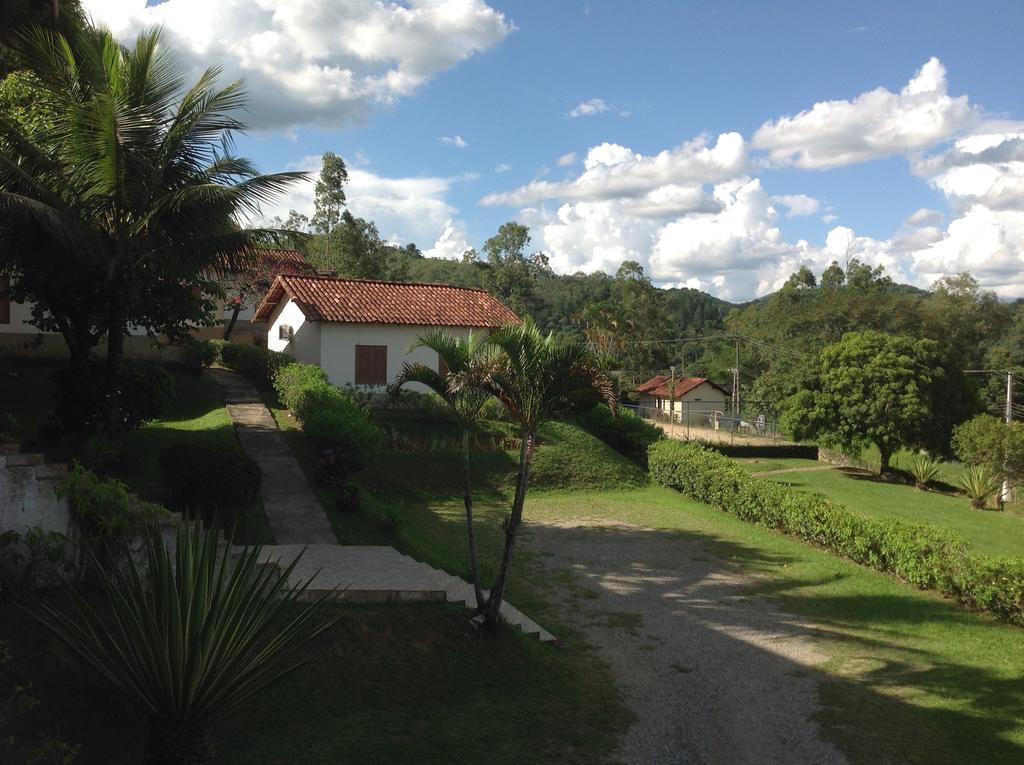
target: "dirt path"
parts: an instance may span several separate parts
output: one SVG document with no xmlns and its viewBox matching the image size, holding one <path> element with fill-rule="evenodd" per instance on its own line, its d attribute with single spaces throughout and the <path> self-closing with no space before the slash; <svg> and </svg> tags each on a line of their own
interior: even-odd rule
<svg viewBox="0 0 1024 765">
<path fill-rule="evenodd" d="M 752 472 L 750 476 L 757 477 L 761 477 L 793 473 L 819 472 L 838 469 L 833 465 L 822 465 L 824 466 L 786 468 L 777 470 L 772 470 Z"/>
<path fill-rule="evenodd" d="M 623 526 L 530 525 L 526 543 L 553 572 L 571 570 L 575 583 L 552 588 L 570 617 L 610 663 L 636 719 L 622 742 L 619 757 L 630 764 L 843 763 L 845 758 L 821 737 L 817 725 L 809 718 L 817 709 L 817 684 L 822 676 L 812 667 L 826 658 L 813 642 L 813 628 L 779 612 L 763 598 L 747 595 L 755 581 L 736 567 L 706 552 L 700 541 L 671 532 Z"/>
</svg>

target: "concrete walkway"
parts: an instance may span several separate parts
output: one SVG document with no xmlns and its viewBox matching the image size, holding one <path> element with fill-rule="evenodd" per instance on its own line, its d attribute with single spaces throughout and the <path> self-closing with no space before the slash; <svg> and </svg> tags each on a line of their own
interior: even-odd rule
<svg viewBox="0 0 1024 765">
<path fill-rule="evenodd" d="M 459 578 L 402 554 L 390 546 L 278 545 L 263 547 L 260 562 L 285 567 L 302 554 L 288 582 L 293 585 L 312 580 L 303 596 L 305 600 L 313 599 L 336 588 L 340 593 L 339 599 L 352 602 L 416 602 L 423 601 L 456 602 L 474 610 L 476 603 L 472 585 Z M 501 610 L 502 620 L 529 635 L 536 635 L 543 643 L 556 641 L 552 635 L 505 601 Z"/>
<path fill-rule="evenodd" d="M 277 426 L 276 422 L 252 384 L 240 374 L 220 369 L 210 369 L 209 373 L 222 389 L 226 408 L 235 428 L 238 439 L 246 453 L 259 465 L 262 473 L 261 493 L 266 514 L 275 539 L 280 544 L 336 544 L 337 540 L 319 500 Z"/>
</svg>

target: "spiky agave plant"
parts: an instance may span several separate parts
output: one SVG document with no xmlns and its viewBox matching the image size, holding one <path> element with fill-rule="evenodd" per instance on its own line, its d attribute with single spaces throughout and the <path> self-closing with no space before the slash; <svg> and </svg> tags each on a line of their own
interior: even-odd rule
<svg viewBox="0 0 1024 765">
<path fill-rule="evenodd" d="M 218 550 L 219 532 L 184 522 L 177 527 L 175 552 L 169 552 L 157 525 L 150 526 L 145 539 L 147 567 L 143 570 L 132 558 L 125 568 L 98 566 L 105 596 L 102 608 L 98 609 L 71 587 L 72 608 L 65 611 L 43 603 L 36 616 L 149 717 L 151 723 L 147 761 L 164 765 L 192 765 L 210 761 L 209 726 L 232 712 L 275 681 L 318 656 L 303 649 L 335 621 L 322 613 L 335 595 L 331 591 L 294 614 L 291 609 L 310 583 L 287 585 L 297 559 L 282 572 L 275 567 L 258 566 L 260 547 L 245 547 L 236 561 L 228 546 Z"/>
<path fill-rule="evenodd" d="M 968 498 L 972 507 L 980 510 L 985 509 L 989 499 L 1000 490 L 1001 486 L 1000 478 L 992 473 L 987 467 L 979 465 L 972 465 L 964 468 L 959 481 L 960 488 L 964 491 Z"/>
<path fill-rule="evenodd" d="M 926 491 L 930 483 L 939 479 L 941 475 L 941 462 L 937 459 L 929 455 L 923 454 L 917 454 L 910 464 L 909 471 L 914 479 L 916 489 Z"/>
</svg>

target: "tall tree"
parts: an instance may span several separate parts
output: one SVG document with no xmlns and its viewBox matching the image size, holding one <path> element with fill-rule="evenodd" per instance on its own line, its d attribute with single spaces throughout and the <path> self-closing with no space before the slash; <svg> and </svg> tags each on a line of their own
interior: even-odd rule
<svg viewBox="0 0 1024 765">
<path fill-rule="evenodd" d="M 110 425 L 117 421 L 117 376 L 130 324 L 155 332 L 179 332 L 191 322 L 208 320 L 217 303 L 205 296 L 223 294 L 213 278 L 221 271 L 242 269 L 260 245 L 278 242 L 280 231 L 243 228 L 239 221 L 259 215 L 259 208 L 304 176 L 300 172 L 260 176 L 250 162 L 229 152 L 231 135 L 243 126 L 234 115 L 246 102 L 240 83 L 216 89 L 217 68 L 208 69 L 193 86 L 185 88 L 184 73 L 156 30 L 142 33 L 131 48 L 121 47 L 107 30 L 86 29 L 71 38 L 38 27 L 21 39 L 17 53 L 33 76 L 39 102 L 54 107 L 43 126 L 19 123 L 0 114 L 0 267 L 12 275 L 18 296 L 36 302 L 38 324 L 61 331 L 74 357 L 82 359 L 99 336 L 105 336 Z"/>
<path fill-rule="evenodd" d="M 917 340 L 908 336 L 895 336 L 873 331 L 851 332 L 837 343 L 826 347 L 820 355 L 816 389 L 799 391 L 787 404 L 783 425 L 797 440 L 812 439 L 825 446 L 839 447 L 855 452 L 870 444 L 876 445 L 880 454 L 880 473 L 888 472 L 892 455 L 902 447 L 935 447 L 931 420 L 937 412 L 936 404 L 945 376 L 937 343 L 929 340 Z"/>
<path fill-rule="evenodd" d="M 533 307 L 535 280 L 539 274 L 551 273 L 547 256 L 542 253 L 526 254 L 526 249 L 531 240 L 528 227 L 511 221 L 501 225 L 497 233 L 485 241 L 482 249 L 486 260 L 489 290 L 521 315 L 527 312 Z"/>
<path fill-rule="evenodd" d="M 315 186 L 314 197 L 314 212 L 312 223 L 316 230 L 325 236 L 326 261 L 331 263 L 331 240 L 333 231 L 341 220 L 343 210 L 347 204 L 344 186 L 348 181 L 348 174 L 346 166 L 342 158 L 331 152 L 324 152 L 322 159 L 322 168 Z"/>
<path fill-rule="evenodd" d="M 505 523 L 505 541 L 499 570 L 484 611 L 484 623 L 493 626 L 499 619 L 517 536 L 522 520 L 537 432 L 544 423 L 566 412 L 574 398 L 595 389 L 608 406 L 615 406 L 614 384 L 599 368 L 582 343 L 559 343 L 551 333 L 544 335 L 531 318 L 527 318 L 521 325 L 511 325 L 491 331 L 486 343 L 502 354 L 483 381 L 484 389 L 502 403 L 519 430 L 520 452 L 515 492 L 510 514 Z"/>
</svg>

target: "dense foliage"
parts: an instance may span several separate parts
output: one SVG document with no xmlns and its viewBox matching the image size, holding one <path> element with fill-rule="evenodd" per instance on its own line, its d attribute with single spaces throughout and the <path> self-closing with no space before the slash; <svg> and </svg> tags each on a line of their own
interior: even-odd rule
<svg viewBox="0 0 1024 765">
<path fill-rule="evenodd" d="M 955 428 L 952 443 L 954 452 L 959 459 L 968 465 L 983 467 L 992 475 L 1005 479 L 1012 487 L 1024 485 L 1024 423 L 1018 422 L 1007 423 L 988 415 L 980 415 Z"/>
<path fill-rule="evenodd" d="M 330 466 L 334 478 L 340 480 L 363 468 L 379 450 L 384 438 L 383 432 L 372 422 L 366 407 L 358 402 L 351 393 L 330 384 L 320 369 L 314 365 L 294 364 L 280 368 L 274 379 L 275 389 L 292 414 L 301 424 L 305 433 L 317 447 L 331 452 Z"/>
<path fill-rule="evenodd" d="M 637 464 L 618 453 L 597 437 L 569 422 L 549 422 L 540 429 L 537 440 L 538 444 L 531 463 L 531 485 L 540 488 L 588 491 L 614 490 L 644 485 L 647 477 Z"/>
<path fill-rule="evenodd" d="M 652 478 L 659 483 L 752 523 L 775 529 L 822 546 L 838 554 L 881 571 L 893 573 L 917 587 L 936 590 L 972 608 L 989 611 L 999 618 L 1024 626 L 1024 558 L 992 559 L 972 553 L 960 536 L 939 528 L 860 516 L 822 496 L 798 491 L 775 481 L 754 477 L 732 460 L 696 444 L 664 440 L 651 447 L 649 458 Z"/>
<path fill-rule="evenodd" d="M 821 350 L 815 381 L 789 398 L 782 426 L 797 440 L 814 440 L 825 446 L 838 447 L 855 454 L 872 443 L 879 449 L 881 472 L 887 472 L 891 455 L 903 447 L 929 447 L 940 451 L 947 447 L 951 426 L 964 417 L 969 397 L 962 383 L 944 368 L 938 345 L 931 340 L 918 340 L 906 335 L 890 335 L 872 330 L 845 333 L 842 339 Z"/>
<path fill-rule="evenodd" d="M 91 359 L 79 367 L 60 370 L 54 376 L 56 393 L 55 414 L 65 433 L 81 433 L 94 430 L 102 425 L 110 425 L 107 415 L 106 367 L 100 360 Z M 117 429 L 130 430 L 158 417 L 174 396 L 174 379 L 164 368 L 154 363 L 122 358 L 115 379 L 119 402 Z"/>
<path fill-rule="evenodd" d="M 261 387 L 271 387 L 278 371 L 291 364 L 295 363 L 292 357 L 284 353 L 273 351 L 252 344 L 219 340 L 211 340 L 201 344 L 200 355 L 205 365 L 220 364 L 229 369 L 244 375 Z"/>
</svg>

